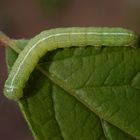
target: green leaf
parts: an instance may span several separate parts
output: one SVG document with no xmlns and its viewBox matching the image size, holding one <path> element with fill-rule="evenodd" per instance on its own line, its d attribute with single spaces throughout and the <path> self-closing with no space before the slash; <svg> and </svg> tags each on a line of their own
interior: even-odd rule
<svg viewBox="0 0 140 140">
<path fill-rule="evenodd" d="M 88 46 L 83 48 L 58 49 L 57 51 L 50 52 L 43 57 L 34 71 L 31 75 L 29 80 L 24 90 L 24 98 L 19 101 L 18 103 L 25 118 L 29 125 L 36 140 L 133 140 L 140 139 L 140 73 L 140 50 L 138 47 L 137 49 L 129 47 L 105 47 L 99 48 L 92 46 Z M 9 48 L 7 52 L 7 63 L 10 68 L 13 64 L 17 55 L 17 54 Z"/>
</svg>

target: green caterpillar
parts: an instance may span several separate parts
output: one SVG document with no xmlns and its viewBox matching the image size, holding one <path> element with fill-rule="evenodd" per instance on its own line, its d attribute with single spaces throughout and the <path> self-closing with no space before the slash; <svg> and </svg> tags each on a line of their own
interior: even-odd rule
<svg viewBox="0 0 140 140">
<path fill-rule="evenodd" d="M 73 27 L 71 28 L 61 28 L 49 30 L 45 31 L 38 35 L 30 41 L 23 51 L 21 52 L 14 65 L 5 84 L 4 92 L 7 97 L 14 100 L 19 100 L 22 96 L 23 98 L 23 89 L 29 77 L 29 76 L 37 64 L 40 58 L 48 52 L 54 50 L 58 48 L 64 48 L 74 46 L 83 47 L 88 45 L 97 46 L 128 46 L 137 47 L 139 42 L 139 37 L 132 31 L 126 29 L 118 28 L 110 28 L 102 27 L 104 28 L 96 27 L 87 27 L 83 28 L 77 27 Z"/>
</svg>

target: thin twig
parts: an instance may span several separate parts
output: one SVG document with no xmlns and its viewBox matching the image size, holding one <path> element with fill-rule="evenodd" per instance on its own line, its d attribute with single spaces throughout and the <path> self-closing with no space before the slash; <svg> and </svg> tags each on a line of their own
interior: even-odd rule
<svg viewBox="0 0 140 140">
<path fill-rule="evenodd" d="M 21 51 L 21 48 L 20 50 L 17 46 L 16 48 L 16 40 L 12 39 L 7 36 L 2 32 L 0 30 L 0 46 L 9 47 L 11 48 L 18 53 L 22 52 Z"/>
</svg>

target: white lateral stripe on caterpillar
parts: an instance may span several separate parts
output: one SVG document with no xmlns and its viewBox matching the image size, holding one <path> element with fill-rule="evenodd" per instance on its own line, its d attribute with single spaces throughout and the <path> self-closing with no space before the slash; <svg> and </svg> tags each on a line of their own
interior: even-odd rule
<svg viewBox="0 0 140 140">
<path fill-rule="evenodd" d="M 47 39 L 58 36 L 69 35 L 69 34 L 78 35 L 87 34 L 100 35 L 100 34 L 105 35 L 109 34 L 112 35 L 125 35 L 132 36 L 132 34 L 124 33 L 103 33 L 91 32 L 83 33 L 85 32 L 81 33 L 71 32 L 73 33 L 62 33 L 50 35 L 47 37 L 45 37 L 39 40 L 30 48 L 28 52 L 25 56 L 23 60 L 20 64 L 17 71 L 14 76 L 11 82 L 11 86 L 10 84 L 9 88 L 13 88 L 14 86 L 13 87 L 14 80 L 20 69 L 22 65 L 32 50 L 41 42 Z"/>
</svg>

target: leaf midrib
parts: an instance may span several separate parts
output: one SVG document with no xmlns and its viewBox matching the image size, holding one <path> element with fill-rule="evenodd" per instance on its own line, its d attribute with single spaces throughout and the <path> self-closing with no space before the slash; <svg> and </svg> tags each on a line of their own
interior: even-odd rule
<svg viewBox="0 0 140 140">
<path fill-rule="evenodd" d="M 78 96 L 77 97 L 74 90 L 73 90 L 69 87 L 67 86 L 69 85 L 64 84 L 64 82 L 57 77 L 57 76 L 53 74 L 53 77 L 50 72 L 45 69 L 45 71 L 42 67 L 41 68 L 38 64 L 36 68 L 38 69 L 36 70 L 38 70 L 45 76 L 48 78 L 55 84 L 59 87 L 63 89 L 65 91 L 69 93 L 69 95 L 73 96 L 77 101 L 81 103 L 86 107 L 93 113 L 94 113 L 98 116 L 100 120 L 102 119 L 106 121 L 116 127 L 121 130 L 127 134 L 131 136 L 135 139 L 137 139 L 134 135 L 130 133 L 123 129 L 122 129 L 118 126 L 117 126 L 114 124 L 108 119 L 103 118 L 102 114 L 101 114 L 92 108 L 85 102 L 81 100 Z M 129 85 L 122 85 L 125 86 L 131 86 Z M 121 86 L 119 85 L 117 86 L 115 87 L 117 87 Z M 105 134 L 104 135 L 106 138 Z M 102 122 L 101 123 L 102 125 Z"/>
</svg>

